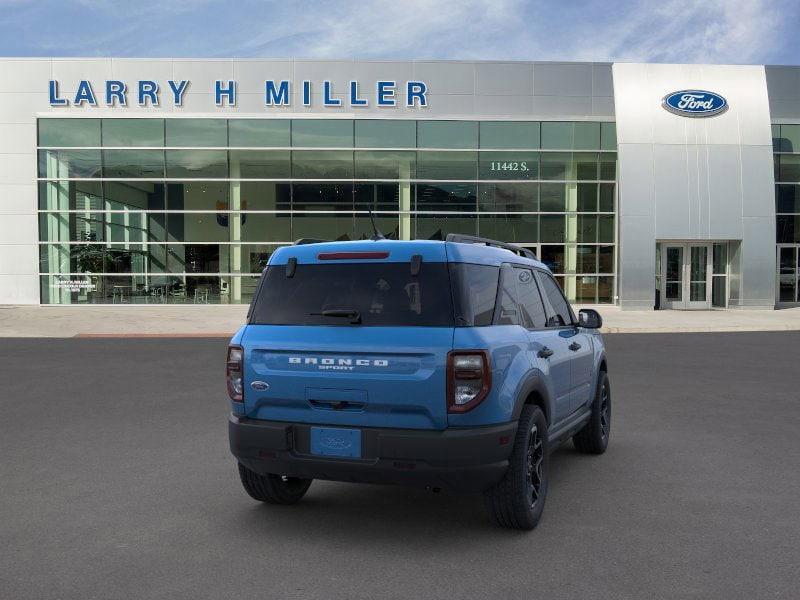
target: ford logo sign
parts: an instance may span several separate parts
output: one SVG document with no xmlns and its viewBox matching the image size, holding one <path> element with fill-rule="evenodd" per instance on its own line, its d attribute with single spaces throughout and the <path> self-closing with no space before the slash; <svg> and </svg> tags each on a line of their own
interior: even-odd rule
<svg viewBox="0 0 800 600">
<path fill-rule="evenodd" d="M 717 115 L 727 110 L 728 106 L 727 100 L 720 95 L 712 92 L 701 90 L 684 90 L 671 93 L 663 98 L 662 104 L 665 109 L 675 114 L 690 117 L 707 117 Z"/>
</svg>

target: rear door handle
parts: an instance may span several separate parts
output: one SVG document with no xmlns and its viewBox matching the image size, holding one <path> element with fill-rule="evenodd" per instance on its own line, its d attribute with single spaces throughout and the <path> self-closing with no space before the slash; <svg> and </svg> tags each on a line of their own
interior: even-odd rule
<svg viewBox="0 0 800 600">
<path fill-rule="evenodd" d="M 581 347 L 580 343 L 574 342 L 567 347 L 572 351 L 576 351 L 580 349 Z"/>
<path fill-rule="evenodd" d="M 554 353 L 554 351 L 546 347 L 543 347 L 542 349 L 538 351 L 537 356 L 541 358 L 547 358 L 551 357 Z"/>
</svg>

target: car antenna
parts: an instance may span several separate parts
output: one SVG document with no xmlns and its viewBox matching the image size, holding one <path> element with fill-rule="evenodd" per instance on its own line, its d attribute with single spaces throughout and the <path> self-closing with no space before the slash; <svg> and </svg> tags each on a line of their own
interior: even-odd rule
<svg viewBox="0 0 800 600">
<path fill-rule="evenodd" d="M 380 232 L 376 225 L 372 211 L 371 207 L 368 207 L 369 216 L 370 218 L 374 233 L 370 240 L 374 241 L 386 239 L 384 235 Z"/>
</svg>

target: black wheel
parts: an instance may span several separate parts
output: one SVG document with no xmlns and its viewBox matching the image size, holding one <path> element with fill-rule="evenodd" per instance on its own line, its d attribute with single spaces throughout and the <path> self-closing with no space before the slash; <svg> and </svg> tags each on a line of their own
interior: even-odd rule
<svg viewBox="0 0 800 600">
<path fill-rule="evenodd" d="M 584 427 L 573 436 L 573 442 L 576 449 L 582 453 L 591 454 L 601 454 L 605 452 L 609 441 L 611 422 L 611 392 L 609 379 L 606 371 L 600 371 L 598 379 L 598 383 L 593 403 L 591 417 Z"/>
<path fill-rule="evenodd" d="M 241 481 L 245 490 L 253 499 L 270 504 L 288 505 L 297 503 L 305 494 L 311 485 L 312 480 L 271 474 L 261 475 L 251 470 L 239 463 L 238 467 Z"/>
<path fill-rule="evenodd" d="M 484 493 L 485 502 L 491 517 L 496 524 L 509 528 L 529 530 L 535 528 L 541 517 L 547 495 L 549 455 L 548 446 L 547 423 L 543 413 L 539 407 L 526 404 L 521 414 L 507 473 L 501 481 Z"/>
</svg>

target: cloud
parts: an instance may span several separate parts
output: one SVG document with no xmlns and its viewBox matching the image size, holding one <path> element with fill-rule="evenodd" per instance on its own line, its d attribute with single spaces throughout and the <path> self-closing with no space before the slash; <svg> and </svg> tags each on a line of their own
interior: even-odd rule
<svg viewBox="0 0 800 600">
<path fill-rule="evenodd" d="M 629 12 L 615 20 L 615 26 L 607 28 L 605 36 L 591 36 L 591 31 L 584 24 L 581 28 L 590 40 L 595 39 L 600 43 L 582 43 L 576 49 L 577 55 L 584 59 L 598 51 L 615 60 L 690 63 L 704 62 L 717 63 L 743 63 L 765 61 L 779 45 L 784 24 L 792 21 L 792 14 L 797 14 L 797 7 L 789 3 L 772 0 L 706 0 L 702 2 L 683 0 L 663 0 L 651 8 L 628 6 Z"/>
<path fill-rule="evenodd" d="M 67 4 L 13 0 L 0 0 L 6 14 L 0 25 L 0 55 L 263 57 L 409 59 L 431 58 L 456 59 L 636 61 L 707 63 L 800 63 L 800 45 L 794 43 L 794 25 L 800 21 L 800 4 L 795 0 L 541 0 L 324 0 L 281 2 L 274 0 L 239 0 L 235 3 L 206 0 L 161 1 L 149 0 L 123 4 L 115 0 L 80 0 Z"/>
</svg>

